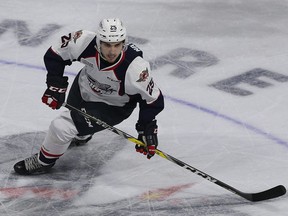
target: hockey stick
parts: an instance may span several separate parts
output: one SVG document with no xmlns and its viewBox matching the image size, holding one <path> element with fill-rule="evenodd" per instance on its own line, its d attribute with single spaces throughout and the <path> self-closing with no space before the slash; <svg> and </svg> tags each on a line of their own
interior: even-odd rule
<svg viewBox="0 0 288 216">
<path fill-rule="evenodd" d="M 248 200 L 253 202 L 266 200 L 279 197 L 286 193 L 286 189 L 283 185 L 279 185 L 267 190 L 261 192 L 255 193 L 246 193 L 242 192 L 237 189 L 205 173 L 172 156 L 156 148 L 156 154 L 163 158 L 168 160 L 192 172 L 213 183 L 214 183 L 223 188 Z M 145 144 L 134 137 L 114 127 L 109 125 L 101 120 L 94 117 L 64 102 L 63 106 L 69 109 L 77 112 L 85 117 L 90 119 L 96 122 L 96 123 L 104 128 L 109 130 L 130 141 L 136 144 L 145 146 Z"/>
</svg>

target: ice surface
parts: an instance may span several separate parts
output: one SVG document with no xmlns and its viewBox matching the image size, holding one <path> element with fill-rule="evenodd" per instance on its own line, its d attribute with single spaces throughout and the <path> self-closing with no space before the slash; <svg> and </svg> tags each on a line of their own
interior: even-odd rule
<svg viewBox="0 0 288 216">
<path fill-rule="evenodd" d="M 26 216 L 43 215 L 65 216 L 118 215 L 144 216 L 149 215 L 181 215 L 281 216 L 288 215 L 287 196 L 259 203 L 252 203 L 158 156 L 150 160 L 135 153 L 133 144 L 106 130 L 96 135 L 87 146 L 69 149 L 50 174 L 26 177 L 15 175 L 13 165 L 18 161 L 38 151 L 51 120 L 61 112 L 51 110 L 42 104 L 40 99 L 45 89 L 45 70 L 42 56 L 58 37 L 79 29 L 95 30 L 100 20 L 105 17 L 120 17 L 126 24 L 130 40 L 144 50 L 144 57 L 150 61 L 157 83 L 165 95 L 165 110 L 158 116 L 160 149 L 181 160 L 244 192 L 259 192 L 283 183 L 287 188 L 288 117 L 287 113 L 288 67 L 287 55 L 288 51 L 287 35 L 288 1 L 284 0 L 273 1 L 263 0 L 246 1 L 242 0 L 225 1 L 221 0 L 187 0 L 91 1 L 57 0 L 43 1 L 28 0 L 24 1 L 0 1 L 0 96 L 1 100 L 0 117 L 0 141 L 1 145 L 0 162 L 0 215 Z M 137 119 L 137 109 L 131 117 L 116 127 L 136 136 L 134 125 Z M 71 83 L 81 66 L 77 63 L 65 69 Z"/>
</svg>

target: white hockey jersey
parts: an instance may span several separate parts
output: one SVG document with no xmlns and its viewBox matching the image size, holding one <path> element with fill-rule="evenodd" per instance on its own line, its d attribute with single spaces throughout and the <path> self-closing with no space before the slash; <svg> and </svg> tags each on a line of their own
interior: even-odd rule
<svg viewBox="0 0 288 216">
<path fill-rule="evenodd" d="M 66 65 L 70 65 L 74 61 L 78 61 L 84 64 L 84 67 L 81 69 L 78 82 L 82 98 L 88 102 L 102 102 L 110 105 L 122 107 L 129 103 L 131 96 L 140 95 L 145 104 L 139 108 L 145 109 L 147 114 L 147 109 L 151 108 L 155 115 L 163 109 L 164 105 L 162 93 L 155 83 L 152 77 L 149 63 L 142 58 L 143 52 L 133 44 L 127 45 L 127 49 L 122 51 L 117 61 L 112 65 L 107 62 L 101 57 L 96 48 L 96 33 L 84 30 L 80 31 L 74 32 L 62 37 L 58 44 L 52 46 L 47 52 L 44 57 L 45 64 L 48 71 L 48 76 L 63 76 L 64 70 Z"/>
</svg>

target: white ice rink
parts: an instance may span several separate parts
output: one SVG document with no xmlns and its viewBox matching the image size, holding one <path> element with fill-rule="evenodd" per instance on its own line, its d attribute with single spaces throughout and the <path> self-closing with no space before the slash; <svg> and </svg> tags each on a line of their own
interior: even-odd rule
<svg viewBox="0 0 288 216">
<path fill-rule="evenodd" d="M 271 1 L 267 0 L 175 0 L 101 1 L 51 0 L 47 1 L 21 0 L 0 1 L 0 150 L 0 216 L 7 216 L 127 216 L 160 216 L 165 215 L 198 216 L 283 216 L 288 215 L 287 195 L 274 199 L 255 203 L 246 200 L 158 156 L 149 160 L 135 152 L 133 144 L 108 131 L 99 132 L 86 146 L 70 148 L 59 160 L 51 173 L 39 176 L 19 176 L 14 173 L 13 166 L 16 162 L 37 152 L 43 140 L 51 120 L 64 110 L 53 111 L 40 101 L 46 87 L 43 54 L 61 36 L 73 31 L 83 29 L 95 31 L 101 18 L 118 17 L 123 20 L 127 28 L 130 40 L 144 51 L 144 56 L 151 64 L 156 82 L 165 96 L 165 110 L 158 116 L 159 134 L 159 149 L 244 192 L 259 192 L 278 185 L 288 186 L 288 55 L 288 0 Z M 116 127 L 137 136 L 134 126 L 139 112 L 135 110 L 131 117 Z M 76 63 L 65 70 L 71 84 L 82 64 Z"/>
</svg>

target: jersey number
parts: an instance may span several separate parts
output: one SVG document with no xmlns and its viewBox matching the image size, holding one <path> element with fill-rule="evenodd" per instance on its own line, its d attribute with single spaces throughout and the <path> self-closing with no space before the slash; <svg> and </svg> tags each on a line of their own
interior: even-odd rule
<svg viewBox="0 0 288 216">
<path fill-rule="evenodd" d="M 68 36 L 65 35 L 61 37 L 61 41 L 62 43 L 61 48 L 67 47 L 69 42 L 70 42 L 72 37 L 71 33 L 70 32 Z"/>
<path fill-rule="evenodd" d="M 148 91 L 148 92 L 151 96 L 153 91 L 154 85 L 153 79 L 151 79 L 147 86 L 146 91 Z"/>
</svg>

